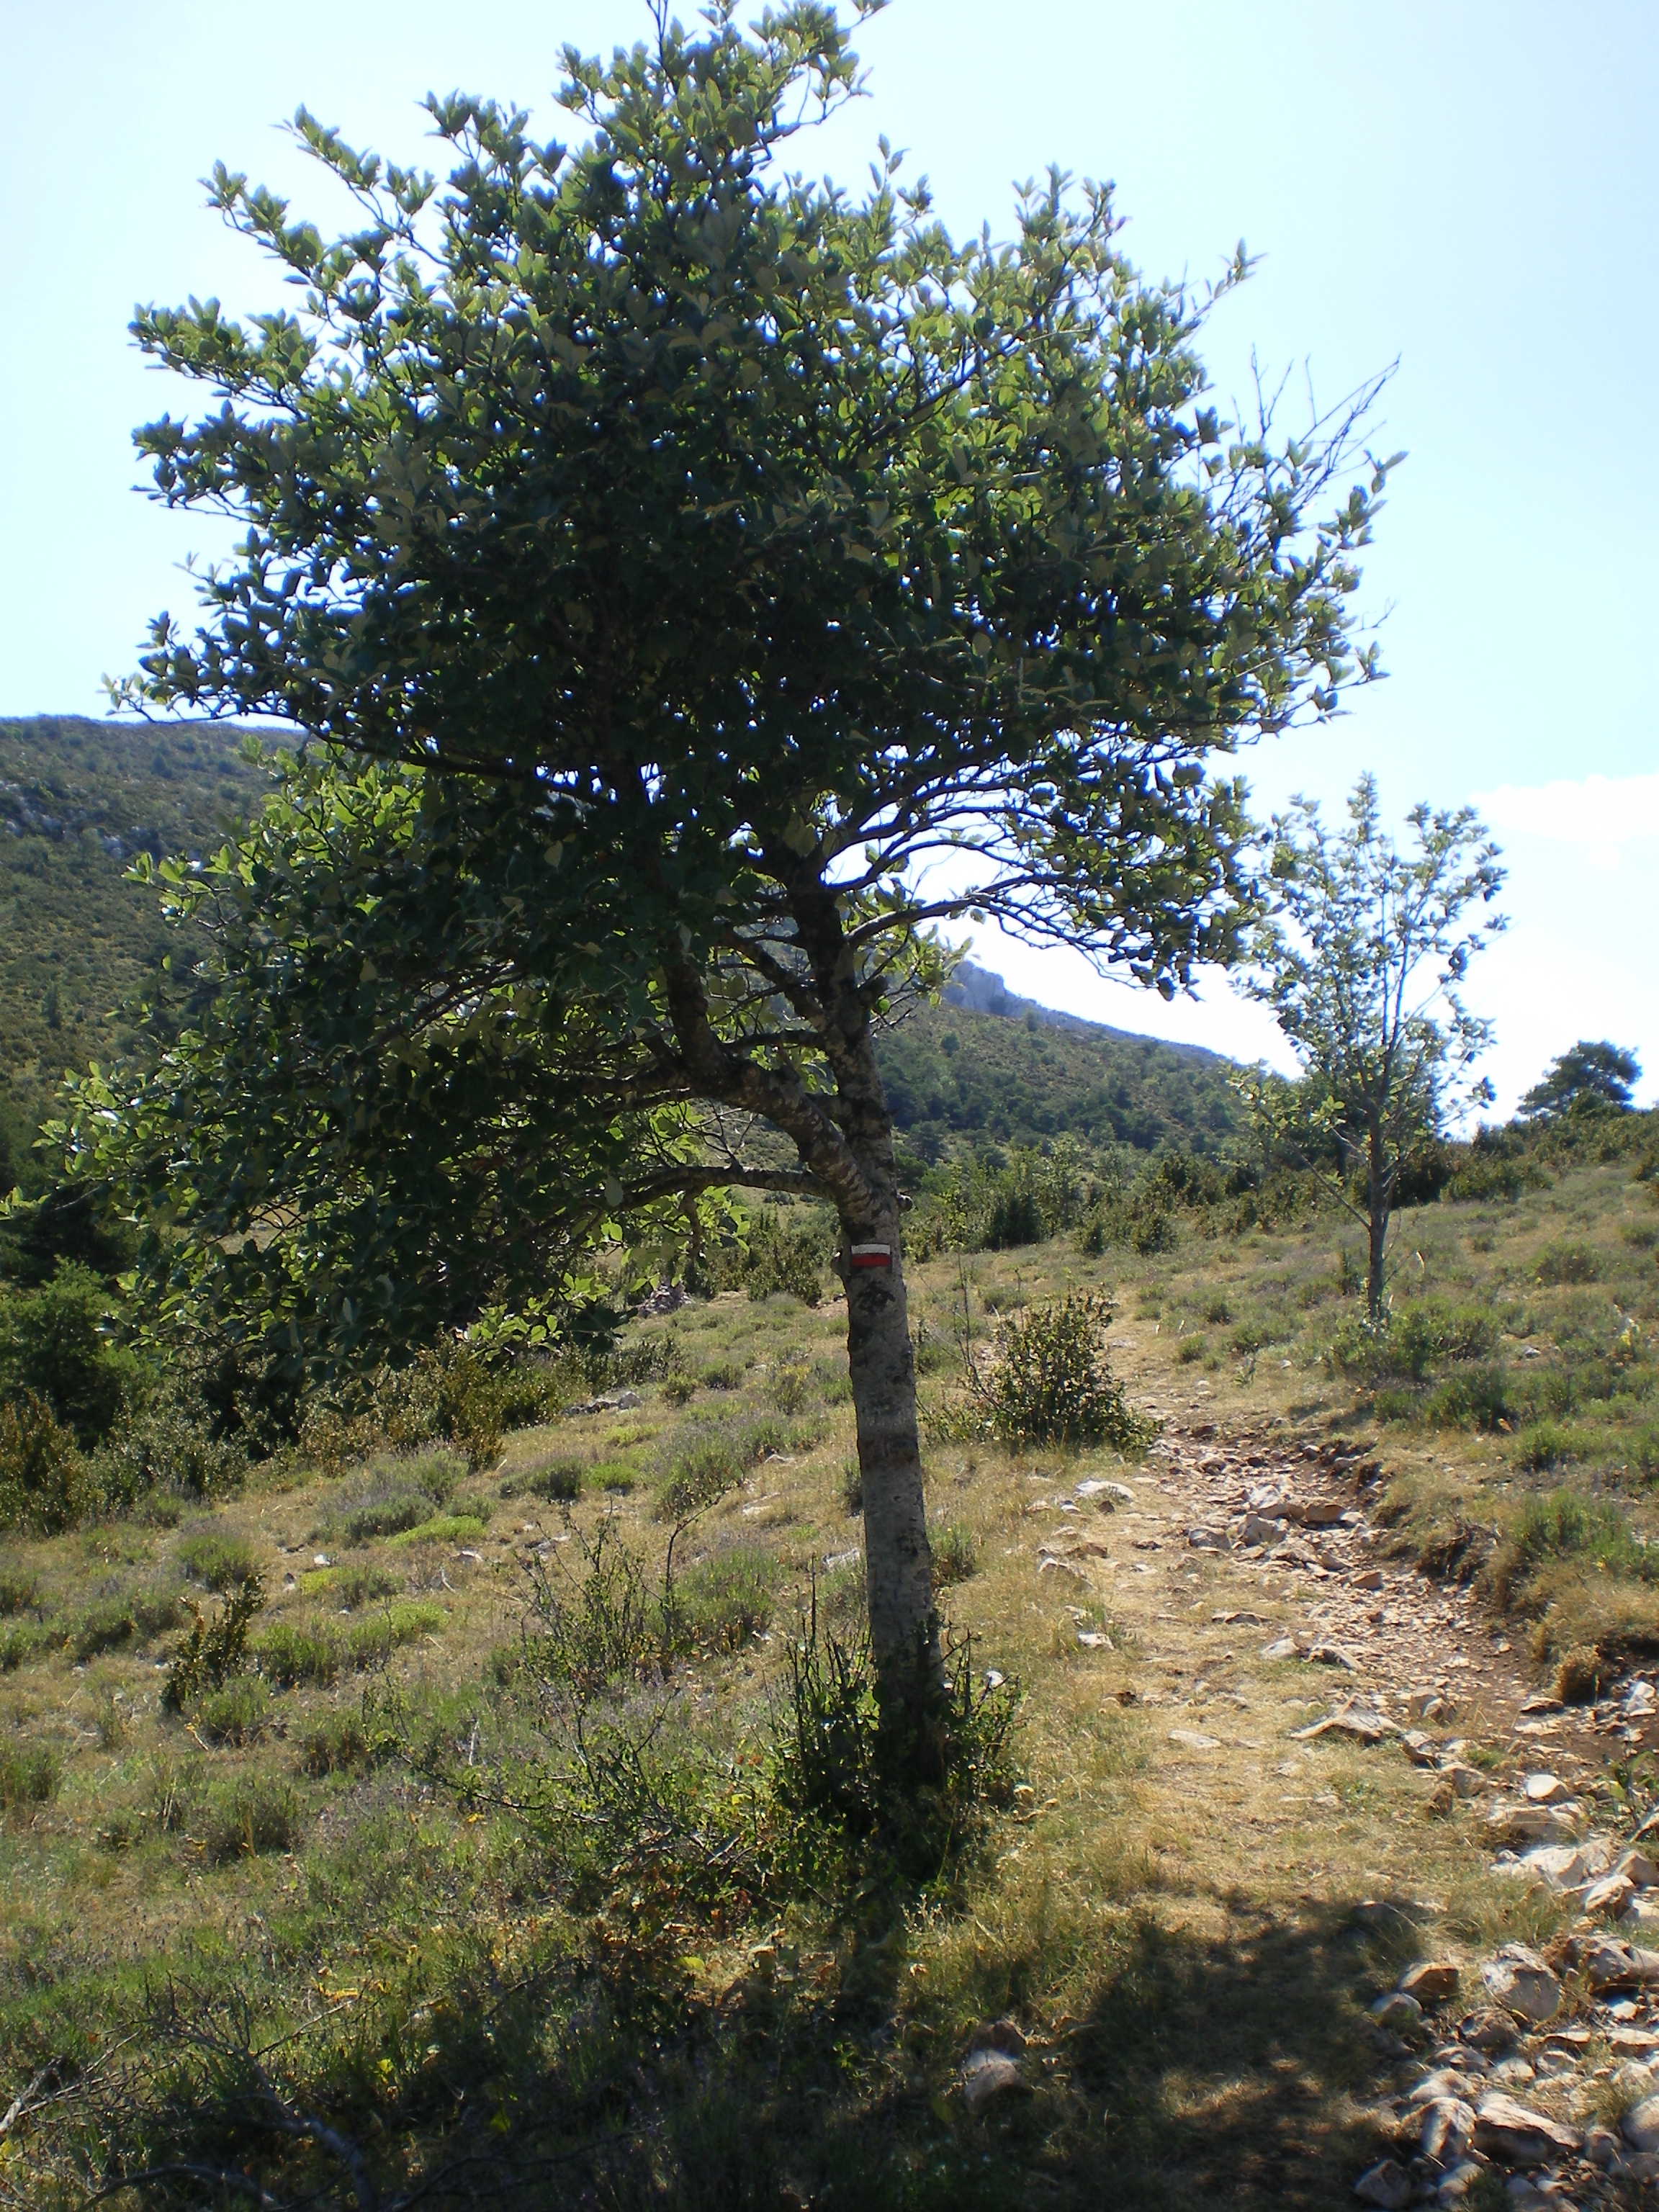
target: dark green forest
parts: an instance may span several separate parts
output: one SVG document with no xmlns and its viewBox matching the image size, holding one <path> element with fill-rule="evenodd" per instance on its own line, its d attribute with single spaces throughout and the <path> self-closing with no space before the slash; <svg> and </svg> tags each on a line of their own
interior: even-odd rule
<svg viewBox="0 0 1659 2212">
<path fill-rule="evenodd" d="M 0 721 L 0 1184 L 37 1180 L 41 1164 L 31 1158 L 33 1133 L 65 1071 L 113 1057 L 137 1042 L 124 1009 L 157 989 L 169 941 L 154 890 L 126 879 L 135 855 L 199 852 L 257 802 L 264 777 L 240 756 L 243 732 L 208 725 L 131 728 L 66 716 Z M 1221 1059 L 1102 1029 L 1051 1024 L 1010 997 L 1011 1016 L 923 1004 L 904 1009 L 881 1047 L 881 1064 L 898 1124 L 914 1152 L 933 1163 L 968 1146 L 1031 1146 L 1065 1134 L 1091 1145 L 1212 1152 L 1237 1129 L 1237 1108 Z"/>
<path fill-rule="evenodd" d="M 31 1137 L 65 1071 L 108 1059 L 137 1042 L 122 1009 L 155 991 L 169 940 L 154 891 L 125 879 L 135 855 L 199 852 L 225 823 L 246 815 L 264 780 L 239 756 L 242 733 L 205 726 L 136 729 L 58 716 L 0 720 L 0 1186 L 32 1179 Z"/>
</svg>

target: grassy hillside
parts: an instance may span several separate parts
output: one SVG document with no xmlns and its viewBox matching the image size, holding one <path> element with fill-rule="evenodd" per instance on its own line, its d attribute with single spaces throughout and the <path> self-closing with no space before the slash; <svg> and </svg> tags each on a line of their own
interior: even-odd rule
<svg viewBox="0 0 1659 2212">
<path fill-rule="evenodd" d="M 0 721 L 0 1107 L 16 1139 L 26 1135 L 66 1069 L 80 1067 L 131 1041 L 119 1010 L 151 988 L 167 941 L 153 894 L 124 879 L 135 854 L 198 851 L 226 821 L 246 813 L 263 782 L 238 757 L 239 735 L 209 726 L 131 728 L 64 716 Z"/>
<path fill-rule="evenodd" d="M 152 2172 L 122 2203 L 351 2203 L 350 2156 L 389 2205 L 505 2201 L 710 2212 L 716 2207 L 1008 2208 L 1329 2208 L 1384 2151 L 1412 2156 L 1405 2094 L 1473 2002 L 1494 1944 L 1520 1938 L 1559 1959 L 1577 1903 L 1494 1871 L 1487 1808 L 1545 1764 L 1571 1781 L 1577 1818 L 1622 1839 L 1651 1800 L 1653 1723 L 1604 1704 L 1522 1709 L 1529 1689 L 1589 1698 L 1658 1649 L 1656 1127 L 1632 1116 L 1541 1152 L 1514 1193 L 1419 1208 L 1400 1224 L 1395 1326 L 1380 1346 L 1355 1329 L 1357 1237 L 1337 1224 L 1214 1237 L 1186 1215 L 1172 1249 L 1085 1255 L 1074 1242 L 927 1261 L 913 1276 L 934 1541 L 962 1677 L 1018 1685 L 1011 1772 L 956 1848 L 921 1865 L 883 1856 L 784 1795 L 802 1624 L 856 1631 L 861 1566 L 840 1307 L 730 1294 L 639 1326 L 635 1391 L 520 1431 L 477 1466 L 433 1448 L 337 1469 L 296 1455 L 214 1503 L 158 1492 L 137 1517 L 7 1548 L 0 1594 L 0 2091 L 28 2090 L 0 2176 L 17 2203 L 78 2202 L 87 2180 Z M 1164 1433 L 1146 1455 L 1005 1447 L 977 1431 L 960 1361 L 1047 1296 L 1083 1287 L 1114 1297 L 1113 1364 Z M 1652 2086 L 1620 2052 L 1644 2046 L 1574 1980 L 1549 2038 L 1522 2031 L 1517 2094 L 1581 2125 L 1618 2117 Z M 267 1590 L 242 1669 L 163 1707 L 166 1663 L 246 1571 Z M 1444 2016 L 1381 2034 L 1369 2008 L 1412 1958 L 1457 1968 Z M 679 1536 L 673 1632 L 653 1613 L 679 1483 L 720 1492 Z M 976 2108 L 967 2062 L 988 2036 L 1023 2052 L 1009 2093 Z M 1251 1533 L 1248 1500 L 1285 1487 L 1324 1510 L 1282 1540 Z M 1399 1735 L 1309 1731 L 1357 1694 Z M 1573 2203 L 1613 2201 L 1569 2160 Z M 1465 2201 L 1504 2203 L 1501 2165 Z"/>
<path fill-rule="evenodd" d="M 55 716 L 0 723 L 0 1145 L 9 1127 L 13 1172 L 27 1169 L 28 1135 L 64 1072 L 131 1044 L 120 1010 L 154 985 L 168 941 L 152 894 L 124 879 L 134 854 L 198 851 L 258 800 L 263 780 L 238 757 L 240 734 L 208 726 L 132 728 Z M 931 1160 L 965 1143 L 1032 1145 L 1066 1133 L 1094 1144 L 1211 1151 L 1235 1127 L 1235 1105 L 1219 1059 L 1083 1024 L 1057 1025 L 1001 993 L 1013 1018 L 952 1006 L 918 1009 L 882 1041 L 881 1060 L 898 1120 L 914 1150 Z"/>
<path fill-rule="evenodd" d="M 1225 1080 L 1229 1064 L 1221 1059 L 1105 1030 L 1052 1024 L 1030 1010 L 1014 1018 L 949 1005 L 918 1006 L 882 1040 L 878 1057 L 896 1120 L 913 1148 L 931 1161 L 967 1142 L 1030 1146 L 1066 1133 L 1096 1145 L 1119 1144 L 1143 1151 L 1173 1146 L 1200 1154 L 1215 1152 L 1238 1127 L 1237 1103 Z"/>
</svg>

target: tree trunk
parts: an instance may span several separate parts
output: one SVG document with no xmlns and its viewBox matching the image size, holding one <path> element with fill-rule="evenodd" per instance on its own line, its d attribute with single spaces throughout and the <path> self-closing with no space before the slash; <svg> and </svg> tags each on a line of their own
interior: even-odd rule
<svg viewBox="0 0 1659 2212">
<path fill-rule="evenodd" d="M 1367 1297 L 1368 1317 L 1374 1327 L 1382 1323 L 1384 1289 L 1384 1253 L 1389 1217 L 1389 1192 L 1382 1132 L 1375 1123 L 1369 1131 L 1367 1156 L 1368 1183 L 1368 1259 Z"/>
<path fill-rule="evenodd" d="M 842 1212 L 842 1249 L 838 1264 L 847 1291 L 848 1364 L 855 1412 L 865 1528 L 867 1596 L 872 1645 L 884 1726 L 901 1728 L 925 1758 L 925 1711 L 942 1676 L 938 1617 L 934 1607 L 916 1413 L 915 1378 L 901 1250 L 899 1199 L 890 1115 L 867 1031 L 841 1066 L 837 1115 L 872 1195 L 868 1215 Z M 864 1264 L 881 1255 L 855 1252 L 858 1246 L 888 1248 L 888 1264 Z"/>
</svg>

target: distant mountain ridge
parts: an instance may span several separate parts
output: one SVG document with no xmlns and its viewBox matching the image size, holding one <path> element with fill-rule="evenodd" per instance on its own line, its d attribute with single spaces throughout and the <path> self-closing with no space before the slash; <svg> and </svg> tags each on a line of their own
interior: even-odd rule
<svg viewBox="0 0 1659 2212">
<path fill-rule="evenodd" d="M 135 854 L 199 854 L 252 811 L 268 787 L 266 774 L 239 756 L 246 729 L 208 724 L 126 725 L 74 716 L 0 720 L 0 1189 L 30 1168 L 32 1135 L 65 1072 L 133 1048 L 137 1037 L 123 1010 L 135 997 L 155 994 L 171 939 L 154 891 L 126 879 Z M 910 1151 L 936 1159 L 967 1146 L 1038 1145 L 1070 1133 L 1091 1144 L 1213 1151 L 1235 1132 L 1237 1109 L 1220 1056 L 1080 1019 L 1011 993 L 1000 975 L 964 960 L 939 1006 L 910 1005 L 878 1040 L 878 1054 L 897 1124 Z"/>
<path fill-rule="evenodd" d="M 1044 1025 L 1128 1042 L 1157 1044 L 1163 1049 L 1224 1066 L 1230 1065 L 1225 1056 L 1208 1048 L 1189 1043 L 1152 1038 L 1145 1033 L 1122 1029 L 1057 1010 L 1009 991 L 1002 976 L 964 958 L 957 967 L 944 994 L 945 1004 L 1001 1018 L 1021 1019 L 1032 1014 Z"/>
</svg>

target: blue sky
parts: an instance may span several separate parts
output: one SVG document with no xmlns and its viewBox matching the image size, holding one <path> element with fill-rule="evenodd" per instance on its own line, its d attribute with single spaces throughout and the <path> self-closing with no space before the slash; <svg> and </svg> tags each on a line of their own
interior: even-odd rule
<svg viewBox="0 0 1659 2212">
<path fill-rule="evenodd" d="M 1659 1002 L 1653 908 L 1659 873 L 1659 714 L 1653 678 L 1659 460 L 1650 428 L 1659 314 L 1650 276 L 1659 189 L 1659 9 L 1646 4 L 1360 7 L 1336 0 L 1127 8 L 1114 0 L 898 0 L 861 34 L 873 95 L 804 148 L 812 166 L 856 181 L 878 130 L 908 149 L 953 228 L 1008 228 L 1012 181 L 1060 164 L 1116 183 L 1126 250 L 1150 275 L 1212 276 L 1242 236 L 1261 266 L 1212 323 L 1206 351 L 1221 397 L 1246 389 L 1251 349 L 1326 404 L 1396 359 L 1376 441 L 1407 449 L 1367 565 L 1364 605 L 1380 618 L 1388 677 L 1335 725 L 1259 748 L 1243 763 L 1262 810 L 1304 790 L 1334 806 L 1365 767 L 1395 817 L 1415 800 L 1481 805 L 1507 855 L 1510 932 L 1475 974 L 1473 996 L 1498 1025 L 1490 1069 L 1505 1107 L 1576 1036 L 1607 1035 L 1641 1054 L 1645 1099 L 1659 1098 Z M 272 303 L 265 272 L 203 207 L 198 180 L 218 156 L 329 214 L 305 165 L 275 127 L 302 100 L 358 143 L 419 159 L 423 91 L 462 86 L 520 100 L 550 135 L 559 42 L 604 48 L 646 28 L 638 0 L 501 0 L 467 11 L 422 0 L 289 0 L 279 18 L 184 0 L 4 10 L 0 72 L 13 88 L 3 164 L 10 343 L 0 351 L 0 713 L 100 712 L 99 677 L 131 665 L 149 615 L 189 601 L 177 564 L 209 534 L 137 497 L 130 428 L 180 398 L 141 364 L 125 333 L 134 301 L 216 293 L 239 308 Z M 1273 1048 L 1272 1024 L 1211 978 L 1200 1002 L 1166 1008 L 1061 955 L 1036 955 L 981 933 L 977 954 L 1020 990 L 1081 1013 L 1250 1055 Z"/>
</svg>

